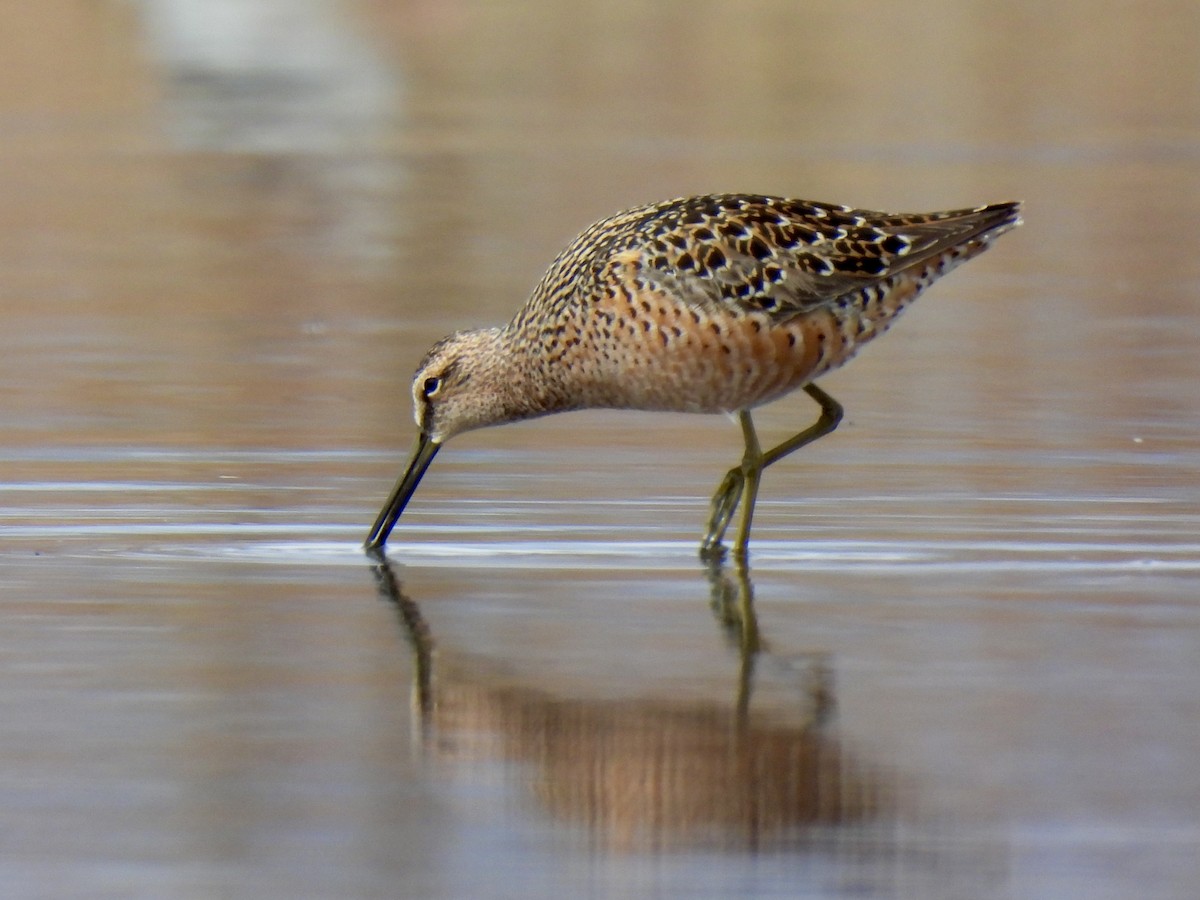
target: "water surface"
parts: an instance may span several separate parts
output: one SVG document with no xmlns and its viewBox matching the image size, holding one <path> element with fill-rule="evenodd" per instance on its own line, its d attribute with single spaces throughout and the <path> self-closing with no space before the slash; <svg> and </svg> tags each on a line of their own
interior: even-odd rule
<svg viewBox="0 0 1200 900">
<path fill-rule="evenodd" d="M 1 661 L 0 874 L 9 896 L 280 897 L 1193 897 L 1200 874 L 1200 607 L 1199 266 L 1191 238 L 1200 202 L 1197 13 L 1169 2 L 1096 16 L 1091 5 L 935 4 L 922 19 L 864 4 L 639 5 L 242 3 L 29 4 L 0 34 L 0 393 Z M 694 554 L 711 490 L 740 452 L 737 428 L 720 418 L 583 412 L 460 437 L 443 451 L 393 536 L 389 569 L 358 549 L 413 435 L 407 379 L 428 344 L 452 329 L 505 321 L 558 249 L 589 220 L 646 200 L 717 189 L 767 191 L 882 208 L 921 209 L 1025 198 L 1027 225 L 927 293 L 886 338 L 822 383 L 848 410 L 841 430 L 766 474 L 748 576 L 704 567 Z M 815 414 L 802 395 L 761 411 L 763 439 L 791 434 Z M 743 623 L 752 596 L 761 653 Z"/>
</svg>

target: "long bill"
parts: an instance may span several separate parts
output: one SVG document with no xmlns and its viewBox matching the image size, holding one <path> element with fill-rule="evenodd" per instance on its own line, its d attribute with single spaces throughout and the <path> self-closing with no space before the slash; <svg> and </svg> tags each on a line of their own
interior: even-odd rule
<svg viewBox="0 0 1200 900">
<path fill-rule="evenodd" d="M 383 507 L 366 540 L 364 546 L 367 550 L 378 550 L 382 549 L 396 523 L 419 484 L 422 477 L 442 445 L 423 432 L 417 438 L 407 468 L 397 482 Z"/>
</svg>

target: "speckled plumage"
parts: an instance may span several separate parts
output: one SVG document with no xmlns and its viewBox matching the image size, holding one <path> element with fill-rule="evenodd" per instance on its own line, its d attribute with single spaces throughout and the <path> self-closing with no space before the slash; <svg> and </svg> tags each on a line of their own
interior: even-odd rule
<svg viewBox="0 0 1200 900">
<path fill-rule="evenodd" d="M 431 450 L 462 431 L 566 410 L 597 407 L 700 412 L 739 412 L 751 451 L 750 409 L 806 385 L 849 360 L 862 345 L 883 332 L 923 289 L 1019 223 L 1019 204 L 1011 203 L 944 212 L 896 215 L 761 195 L 727 194 L 683 198 L 631 209 L 591 225 L 561 252 L 517 315 L 505 327 L 457 333 L 434 345 L 418 368 L 413 384 L 416 421 Z M 379 548 L 420 478 L 421 468 L 396 509 L 385 508 L 367 544 Z M 719 491 L 706 545 L 719 540 L 729 516 L 717 528 L 717 504 L 731 502 Z M 837 404 L 813 386 L 809 391 L 829 413 Z"/>
</svg>

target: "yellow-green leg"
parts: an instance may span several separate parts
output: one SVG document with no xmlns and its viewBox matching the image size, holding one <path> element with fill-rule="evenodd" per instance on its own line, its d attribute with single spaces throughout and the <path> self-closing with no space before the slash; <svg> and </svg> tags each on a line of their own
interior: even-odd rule
<svg viewBox="0 0 1200 900">
<path fill-rule="evenodd" d="M 749 410 L 739 411 L 738 415 L 743 434 L 745 448 L 741 464 L 729 470 L 713 496 L 708 527 L 701 546 L 701 555 L 705 557 L 718 556 L 722 553 L 722 539 L 739 504 L 742 510 L 734 540 L 733 551 L 736 560 L 745 561 L 754 507 L 763 469 L 787 455 L 835 430 L 843 415 L 843 409 L 837 401 L 815 384 L 808 384 L 802 389 L 821 406 L 821 415 L 814 424 L 766 452 L 762 452 Z"/>
</svg>

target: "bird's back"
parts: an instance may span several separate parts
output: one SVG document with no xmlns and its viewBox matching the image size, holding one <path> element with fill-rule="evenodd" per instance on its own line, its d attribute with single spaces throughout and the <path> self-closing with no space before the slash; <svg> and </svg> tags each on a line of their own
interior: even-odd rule
<svg viewBox="0 0 1200 900">
<path fill-rule="evenodd" d="M 883 331 L 926 286 L 985 249 L 994 238 L 1019 223 L 1018 203 L 933 213 L 896 215 L 784 198 L 736 194 L 692 197 L 630 209 L 588 227 L 559 256 L 508 330 L 531 350 L 530 363 L 558 398 L 558 408 L 607 407 L 713 412 L 748 408 L 770 401 L 847 362 L 862 345 Z"/>
</svg>

